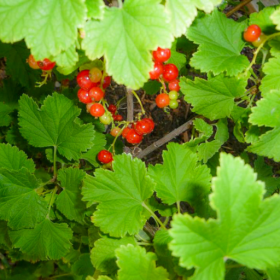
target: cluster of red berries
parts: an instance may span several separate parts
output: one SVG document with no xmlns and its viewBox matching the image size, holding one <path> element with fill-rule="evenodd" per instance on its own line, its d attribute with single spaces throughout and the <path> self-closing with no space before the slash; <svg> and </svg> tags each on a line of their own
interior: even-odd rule
<svg viewBox="0 0 280 280">
<path fill-rule="evenodd" d="M 101 84 L 102 79 L 103 75 L 102 71 L 99 68 L 95 67 L 90 70 L 83 70 L 78 74 L 76 79 L 78 84 L 80 88 L 78 91 L 77 95 L 79 99 L 82 103 L 86 104 L 87 110 L 91 115 L 95 117 L 99 117 L 100 122 L 108 126 L 112 121 L 112 115 L 107 108 L 102 105 L 101 103 L 105 95 L 104 91 L 111 83 L 111 77 L 109 76 L 104 77 L 102 85 Z"/>
<path fill-rule="evenodd" d="M 153 52 L 154 64 L 154 69 L 149 73 L 151 80 L 158 80 L 163 78 L 163 83 L 167 82 L 169 90 L 170 90 L 169 94 L 165 93 L 160 93 L 156 98 L 156 103 L 159 108 L 163 108 L 168 106 L 172 109 L 178 108 L 178 102 L 177 100 L 179 96 L 178 92 L 180 89 L 178 77 L 179 73 L 178 68 L 173 64 L 162 64 L 170 58 L 171 54 L 171 49 L 163 49 L 159 47 Z"/>
<path fill-rule="evenodd" d="M 27 60 L 28 63 L 31 68 L 37 70 L 35 69 L 40 69 L 44 71 L 49 71 L 53 69 L 55 67 L 56 63 L 57 62 L 53 62 L 46 58 L 42 61 L 36 61 L 33 55 L 30 54 Z"/>
<path fill-rule="evenodd" d="M 262 33 L 262 32 L 261 28 L 257 25 L 250 25 L 245 31 L 243 35 L 244 39 L 248 42 L 251 42 L 255 47 L 259 47 L 264 41 L 266 39 L 266 35 Z"/>
</svg>

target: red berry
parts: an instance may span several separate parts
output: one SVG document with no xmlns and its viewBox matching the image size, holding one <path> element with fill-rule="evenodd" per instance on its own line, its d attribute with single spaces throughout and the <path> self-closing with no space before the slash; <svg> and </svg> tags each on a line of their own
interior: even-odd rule
<svg viewBox="0 0 280 280">
<path fill-rule="evenodd" d="M 138 134 L 135 129 L 132 129 L 127 133 L 126 138 L 127 142 L 133 144 L 137 144 L 141 142 L 143 138 L 143 136 Z"/>
<path fill-rule="evenodd" d="M 101 78 L 102 78 L 102 74 L 101 70 L 96 67 L 92 68 L 89 72 L 89 76 L 90 80 L 94 83 L 96 83 L 100 82 Z"/>
<path fill-rule="evenodd" d="M 156 61 L 161 62 L 165 62 L 170 58 L 171 54 L 171 53 L 170 49 L 163 49 L 159 47 L 158 48 L 157 50 L 153 52 L 153 56 L 155 60 Z"/>
<path fill-rule="evenodd" d="M 37 63 L 40 69 L 46 71 L 51 70 L 55 67 L 56 63 L 57 62 L 52 62 L 48 59 L 46 58 L 42 61 L 38 61 Z"/>
<path fill-rule="evenodd" d="M 94 83 L 90 80 L 89 75 L 89 70 L 84 70 L 80 72 L 77 76 L 77 82 L 80 87 L 85 90 L 88 90 L 88 92 L 91 88 L 96 86 L 97 84 Z"/>
<path fill-rule="evenodd" d="M 173 64 L 168 64 L 164 65 L 163 73 L 163 77 L 165 81 L 170 82 L 177 78 L 179 74 L 178 68 Z"/>
<path fill-rule="evenodd" d="M 132 128 L 127 127 L 123 130 L 122 135 L 122 137 L 125 138 L 126 138 L 126 137 L 128 133 L 131 129 Z"/>
<path fill-rule="evenodd" d="M 110 76 L 106 76 L 104 79 L 103 84 L 103 89 L 106 89 L 109 85 L 110 87 L 111 81 L 111 77 Z"/>
<path fill-rule="evenodd" d="M 250 25 L 245 31 L 243 35 L 245 40 L 248 42 L 253 42 L 255 41 L 260 37 L 261 33 L 261 28 L 257 25 Z"/>
<path fill-rule="evenodd" d="M 108 111 L 109 111 L 114 114 L 117 110 L 117 106 L 112 104 L 111 103 L 108 107 Z"/>
<path fill-rule="evenodd" d="M 95 117 L 100 117 L 105 113 L 105 109 L 104 108 L 101 104 L 97 103 L 96 103 L 92 105 L 90 109 L 90 114 Z"/>
<path fill-rule="evenodd" d="M 40 69 L 40 66 L 39 68 L 38 64 L 33 55 L 30 54 L 28 60 L 27 58 L 27 62 L 28 62 L 30 67 L 33 69 Z"/>
<path fill-rule="evenodd" d="M 90 89 L 89 94 L 89 95 L 92 100 L 93 101 L 97 101 L 95 102 L 99 101 L 104 98 L 104 94 L 105 95 L 103 90 L 98 87 L 94 87 Z"/>
<path fill-rule="evenodd" d="M 116 121 L 122 121 L 123 119 L 123 117 L 122 116 L 118 114 L 118 115 L 113 116 L 115 122 Z"/>
<path fill-rule="evenodd" d="M 169 95 L 164 93 L 160 94 L 156 97 L 156 103 L 159 108 L 163 108 L 169 105 L 170 101 Z"/>
<path fill-rule="evenodd" d="M 137 133 L 141 135 L 144 134 L 148 134 L 152 132 L 154 127 L 154 125 L 153 121 L 150 119 L 145 118 L 141 120 L 136 123 L 135 129 Z"/>
<path fill-rule="evenodd" d="M 80 102 L 84 103 L 85 104 L 91 103 L 92 101 L 89 95 L 88 91 L 87 91 L 83 89 L 79 89 L 78 93 L 77 94 L 78 97 Z"/>
<path fill-rule="evenodd" d="M 171 81 L 168 86 L 169 90 L 172 91 L 179 91 L 180 89 L 179 81 L 180 80 L 176 79 L 172 81 Z"/>
<path fill-rule="evenodd" d="M 158 62 L 155 62 L 154 64 L 154 68 L 153 70 L 149 72 L 150 78 L 150 79 L 155 80 L 159 79 L 160 76 L 163 72 L 164 67 L 163 67 L 162 63 Z"/>
<path fill-rule="evenodd" d="M 109 163 L 113 161 L 113 158 L 112 153 L 106 150 L 101 150 L 98 154 L 97 159 L 98 157 L 98 159 L 101 163 L 105 164 Z"/>
<path fill-rule="evenodd" d="M 110 133 L 111 135 L 115 137 L 118 136 L 118 135 L 121 130 L 119 127 L 116 127 L 112 129 Z"/>
</svg>

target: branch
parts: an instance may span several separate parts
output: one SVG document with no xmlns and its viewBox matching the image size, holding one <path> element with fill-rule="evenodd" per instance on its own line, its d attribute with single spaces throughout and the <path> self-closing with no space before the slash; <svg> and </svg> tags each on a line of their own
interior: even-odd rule
<svg viewBox="0 0 280 280">
<path fill-rule="evenodd" d="M 235 13 L 235 12 L 239 10 L 244 6 L 251 2 L 253 0 L 245 0 L 243 1 L 227 13 L 226 16 L 229 17 Z"/>
<path fill-rule="evenodd" d="M 135 156 L 140 159 L 142 159 L 143 158 L 158 148 L 170 141 L 174 138 L 181 134 L 185 131 L 189 129 L 193 122 L 191 120 L 187 122 L 174 130 L 159 140 L 155 142 L 142 151 L 137 155 Z"/>
<path fill-rule="evenodd" d="M 133 94 L 131 89 L 127 89 L 127 121 L 132 122 L 134 118 L 134 109 L 133 98 Z"/>
</svg>

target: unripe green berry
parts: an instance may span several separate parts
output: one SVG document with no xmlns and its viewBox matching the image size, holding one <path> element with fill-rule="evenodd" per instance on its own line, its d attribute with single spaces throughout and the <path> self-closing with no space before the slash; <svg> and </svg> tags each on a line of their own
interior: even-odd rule
<svg viewBox="0 0 280 280">
<path fill-rule="evenodd" d="M 177 100 L 170 100 L 169 107 L 172 109 L 176 109 L 178 106 L 179 105 Z"/>
<path fill-rule="evenodd" d="M 177 91 L 171 91 L 170 90 L 169 95 L 170 100 L 177 100 L 179 95 Z"/>
<path fill-rule="evenodd" d="M 100 122 L 106 125 L 107 125 L 111 124 L 112 120 L 112 116 L 111 113 L 107 112 L 105 113 L 100 117 L 99 118 Z"/>
</svg>

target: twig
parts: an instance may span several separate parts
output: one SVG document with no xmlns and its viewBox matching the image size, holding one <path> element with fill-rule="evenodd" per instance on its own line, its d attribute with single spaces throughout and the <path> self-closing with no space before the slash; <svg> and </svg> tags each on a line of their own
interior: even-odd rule
<svg viewBox="0 0 280 280">
<path fill-rule="evenodd" d="M 245 0 L 243 1 L 227 13 L 226 16 L 229 17 L 235 13 L 235 12 L 239 10 L 244 6 L 251 2 L 253 0 Z"/>
<path fill-rule="evenodd" d="M 192 120 L 191 120 L 187 122 L 174 130 L 159 140 L 155 142 L 151 145 L 149 146 L 137 155 L 135 156 L 140 159 L 142 159 L 143 158 L 155 150 L 179 135 L 185 131 L 189 129 L 192 124 Z"/>
<path fill-rule="evenodd" d="M 133 98 L 133 94 L 131 89 L 127 89 L 127 121 L 132 122 L 134 118 L 134 109 Z"/>
</svg>

